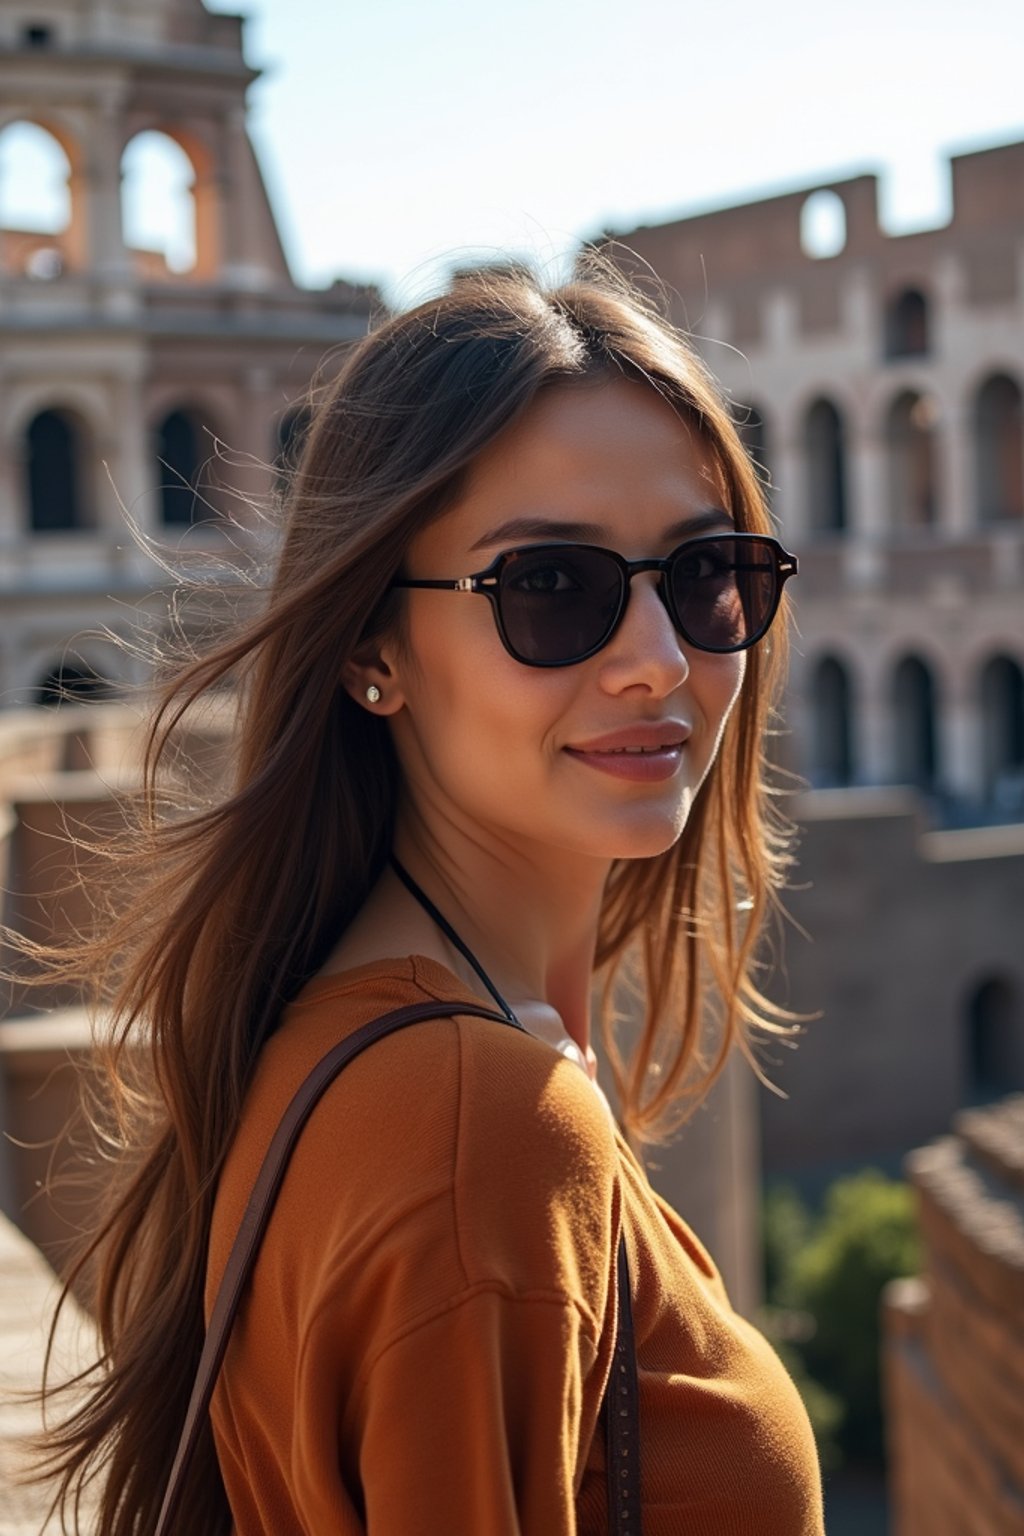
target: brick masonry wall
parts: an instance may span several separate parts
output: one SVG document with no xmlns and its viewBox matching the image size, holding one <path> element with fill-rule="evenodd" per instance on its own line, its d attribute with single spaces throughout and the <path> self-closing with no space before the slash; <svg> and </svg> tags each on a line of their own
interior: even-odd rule
<svg viewBox="0 0 1024 1536">
<path fill-rule="evenodd" d="M 884 1302 L 887 1414 L 892 1476 L 893 1536 L 1016 1536 L 1024 1531 L 1024 1096 L 1015 1096 L 988 1108 L 963 1112 L 954 1121 L 953 1133 L 911 1154 L 905 1167 L 917 1193 L 925 1258 L 921 1277 L 889 1286 Z"/>
</svg>

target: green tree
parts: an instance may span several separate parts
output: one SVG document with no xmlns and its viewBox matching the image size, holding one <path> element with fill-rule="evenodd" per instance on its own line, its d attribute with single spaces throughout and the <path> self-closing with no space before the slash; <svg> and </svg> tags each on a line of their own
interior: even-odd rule
<svg viewBox="0 0 1024 1536">
<path fill-rule="evenodd" d="M 835 1433 L 845 1457 L 880 1461 L 884 1455 L 880 1383 L 880 1294 L 888 1280 L 917 1272 L 920 1256 L 912 1193 L 907 1186 L 871 1169 L 837 1181 L 828 1191 L 820 1217 L 812 1220 L 793 1191 L 774 1192 L 766 1203 L 766 1260 L 769 1299 L 790 1322 L 775 1330 L 789 1340 L 789 1349 L 797 1354 L 811 1382 L 838 1398 L 843 1408 Z"/>
</svg>

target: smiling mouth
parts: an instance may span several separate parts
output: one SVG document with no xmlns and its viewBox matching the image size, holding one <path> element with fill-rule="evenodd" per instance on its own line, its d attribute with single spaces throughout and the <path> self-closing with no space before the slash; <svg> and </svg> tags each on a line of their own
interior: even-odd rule
<svg viewBox="0 0 1024 1536">
<path fill-rule="evenodd" d="M 602 758 L 621 757 L 655 757 L 678 754 L 692 735 L 692 725 L 683 719 L 660 721 L 637 721 L 593 736 L 589 739 L 568 744 L 568 750 L 581 756 Z"/>
<path fill-rule="evenodd" d="M 652 747 L 632 747 L 593 749 L 576 749 L 604 755 L 655 755 L 667 752 L 680 750 L 684 743 L 680 741 Z"/>
</svg>

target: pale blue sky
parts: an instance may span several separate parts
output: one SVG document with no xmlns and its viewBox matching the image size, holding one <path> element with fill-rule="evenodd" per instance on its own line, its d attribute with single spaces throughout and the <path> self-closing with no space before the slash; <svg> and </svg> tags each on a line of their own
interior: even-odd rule
<svg viewBox="0 0 1024 1536">
<path fill-rule="evenodd" d="M 577 237 L 609 224 L 619 228 L 868 166 L 886 172 L 882 214 L 893 230 L 942 220 L 949 212 L 942 151 L 1024 137 L 1024 4 L 1019 0 L 832 0 L 684 4 L 682 0 L 519 0 L 516 5 L 448 0 L 248 0 L 211 0 L 211 8 L 247 11 L 249 57 L 269 70 L 253 94 L 253 125 L 298 277 L 319 284 L 339 270 L 384 277 L 410 293 L 440 255 L 483 249 L 529 250 L 554 259 Z"/>
<path fill-rule="evenodd" d="M 339 274 L 385 281 L 392 299 L 410 299 L 438 280 L 439 266 L 485 254 L 529 253 L 554 267 L 579 237 L 611 225 L 618 229 L 867 168 L 883 172 L 883 217 L 893 231 L 941 221 L 949 214 L 944 153 L 1024 137 L 1024 2 L 1012 0 L 862 0 L 855 6 L 823 0 L 687 5 L 680 0 L 521 0 L 515 5 L 447 0 L 206 0 L 211 9 L 246 12 L 248 58 L 267 70 L 251 96 L 251 125 L 297 279 L 320 286 Z"/>
</svg>

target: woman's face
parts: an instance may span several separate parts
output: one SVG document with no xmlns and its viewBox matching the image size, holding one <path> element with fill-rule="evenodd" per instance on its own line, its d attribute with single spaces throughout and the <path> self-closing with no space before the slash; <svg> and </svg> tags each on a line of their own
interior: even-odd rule
<svg viewBox="0 0 1024 1536">
<path fill-rule="evenodd" d="M 521 853 L 534 846 L 605 859 L 657 856 L 677 840 L 714 757 L 744 674 L 744 656 L 697 652 L 679 637 L 656 590 L 657 572 L 634 575 L 627 612 L 610 642 L 589 660 L 549 670 L 520 664 L 503 648 L 487 598 L 448 591 L 409 590 L 404 646 L 385 646 L 380 709 L 389 715 L 411 809 L 441 835 L 453 827 Z M 653 390 L 638 382 L 616 381 L 551 386 L 477 458 L 457 504 L 414 539 L 405 565 L 408 577 L 455 578 L 480 571 L 506 548 L 553 539 L 604 545 L 629 558 L 664 556 L 690 535 L 730 528 L 721 479 L 703 442 Z M 659 751 L 641 756 L 624 748 L 651 745 L 650 727 L 657 727 Z"/>
</svg>

